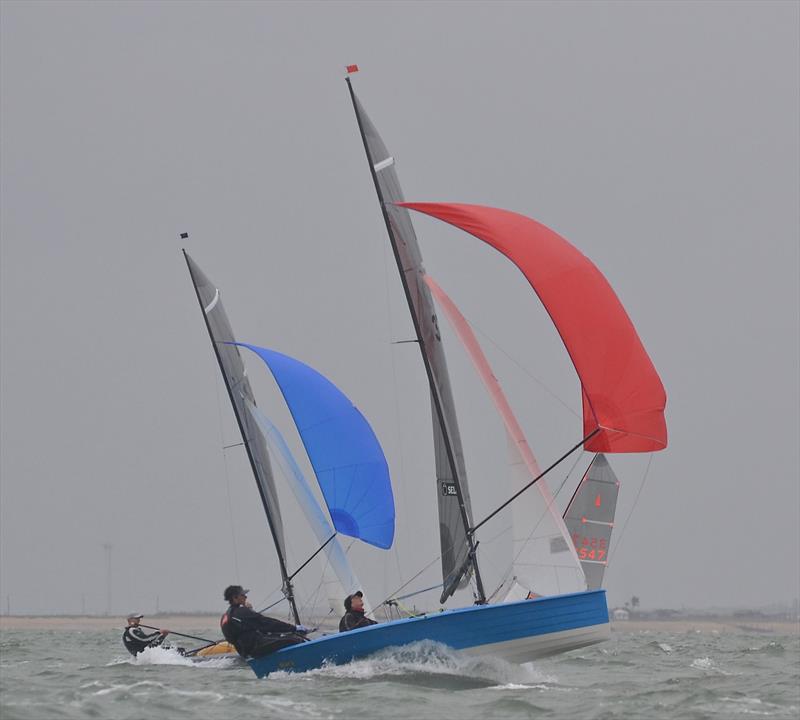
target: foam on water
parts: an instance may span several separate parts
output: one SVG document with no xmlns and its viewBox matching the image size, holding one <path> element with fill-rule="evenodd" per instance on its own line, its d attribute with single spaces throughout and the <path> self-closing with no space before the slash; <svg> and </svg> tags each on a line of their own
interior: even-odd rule
<svg viewBox="0 0 800 720">
<path fill-rule="evenodd" d="M 755 646 L 746 648 L 743 652 L 748 653 L 759 653 L 776 654 L 780 655 L 785 653 L 785 647 L 780 642 L 771 641 L 766 644 L 761 646 Z"/>
<path fill-rule="evenodd" d="M 797 720 L 800 703 L 800 643 L 796 634 L 776 634 L 771 638 L 760 638 L 740 631 L 720 634 L 615 632 L 606 644 L 520 666 L 492 658 L 461 655 L 431 642 L 393 650 L 343 666 L 332 666 L 306 673 L 280 673 L 259 681 L 245 664 L 224 658 L 195 663 L 171 650 L 161 648 L 134 659 L 120 647 L 118 632 L 5 631 L 0 639 L 3 665 L 0 675 L 0 717 L 16 720 L 107 718 L 111 720 L 194 720 L 234 712 L 239 720 L 319 720 L 323 718 L 379 717 L 383 720 L 407 720 L 419 717 L 528 719 L 536 717 L 672 720 L 677 717 L 710 720 Z"/>
<path fill-rule="evenodd" d="M 710 671 L 723 675 L 731 675 L 731 673 L 721 669 L 711 657 L 695 658 L 691 664 L 692 668 Z"/>
<path fill-rule="evenodd" d="M 174 648 L 154 647 L 149 647 L 131 659 L 132 663 L 138 665 L 178 665 L 189 666 L 193 665 L 192 660 L 182 655 Z"/>
<path fill-rule="evenodd" d="M 445 645 L 429 641 L 423 641 L 396 648 L 391 648 L 364 659 L 341 665 L 329 665 L 301 674 L 308 677 L 324 676 L 333 678 L 366 679 L 426 674 L 470 679 L 503 686 L 513 683 L 529 687 L 533 684 L 556 683 L 557 679 L 541 672 L 531 663 L 520 666 L 492 657 L 471 656 L 457 653 Z M 288 677 L 295 678 L 297 674 L 280 672 L 270 675 L 271 679 L 280 680 Z"/>
<path fill-rule="evenodd" d="M 783 706 L 753 697 L 743 697 L 739 698 L 725 697 L 721 697 L 720 702 L 724 708 L 733 715 L 738 714 L 775 717 L 796 717 L 798 709 L 796 706 Z"/>
<path fill-rule="evenodd" d="M 545 684 L 528 685 L 513 683 L 506 683 L 508 684 L 491 686 L 486 689 L 493 690 L 527 690 L 531 689 L 542 690 L 547 690 L 551 688 L 551 685 Z"/>
<path fill-rule="evenodd" d="M 649 643 L 649 645 L 658 649 L 667 654 L 670 654 L 674 652 L 673 646 L 663 642 L 653 641 Z"/>
<path fill-rule="evenodd" d="M 135 656 L 118 657 L 108 665 L 128 664 L 141 666 L 150 665 L 169 665 L 210 669 L 220 669 L 229 668 L 245 664 L 240 659 L 231 656 L 202 658 L 192 658 L 184 656 L 176 648 L 150 647 Z"/>
</svg>

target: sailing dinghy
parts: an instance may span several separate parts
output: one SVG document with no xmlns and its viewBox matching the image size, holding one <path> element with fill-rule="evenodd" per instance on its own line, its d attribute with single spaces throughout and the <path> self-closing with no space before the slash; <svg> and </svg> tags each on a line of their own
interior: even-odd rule
<svg viewBox="0 0 800 720">
<path fill-rule="evenodd" d="M 475 600 L 473 606 L 389 622 L 315 640 L 249 662 L 259 677 L 278 669 L 305 670 L 324 662 L 341 663 L 391 647 L 424 640 L 439 642 L 465 653 L 494 655 L 513 662 L 523 662 L 601 642 L 610 636 L 605 590 L 587 588 L 584 570 L 564 522 L 553 510 L 552 498 L 542 489 L 550 531 L 536 538 L 536 562 L 529 579 L 542 597 L 493 604 L 488 602 L 480 573 L 476 533 L 499 509 L 476 524 L 473 518 L 463 454 L 447 366 L 436 315 L 409 210 L 423 212 L 456 225 L 504 253 L 521 270 L 548 311 L 570 355 L 582 384 L 583 424 L 582 440 L 544 472 L 535 473 L 513 497 L 523 494 L 567 456 L 580 447 L 593 452 L 650 452 L 667 447 L 664 388 L 622 305 L 600 271 L 570 243 L 539 223 L 507 211 L 459 205 L 405 203 L 391 155 L 346 79 L 377 196 L 407 300 L 430 389 L 435 458 L 435 491 L 438 498 L 442 573 L 442 604 L 459 589 L 472 584 Z"/>
<path fill-rule="evenodd" d="M 580 447 L 591 452 L 650 452 L 666 448 L 665 393 L 659 378 L 625 310 L 599 270 L 571 244 L 538 222 L 508 211 L 478 206 L 405 202 L 391 156 L 355 94 L 348 77 L 347 82 L 375 188 L 408 303 L 430 388 L 435 458 L 435 492 L 438 499 L 442 577 L 440 603 L 444 603 L 459 589 L 472 587 L 475 605 L 406 618 L 319 638 L 247 661 L 259 678 L 278 670 L 301 672 L 330 663 L 344 663 L 389 648 L 429 640 L 469 654 L 486 654 L 521 663 L 607 640 L 610 633 L 605 590 L 587 588 L 586 577 L 567 528 L 543 490 L 549 530 L 536 540 L 536 562 L 527 581 L 540 597 L 495 603 L 486 598 L 477 550 L 479 529 L 502 509 L 536 485 L 549 472 Z M 436 315 L 410 213 L 421 212 L 453 224 L 503 253 L 522 271 L 553 320 L 581 380 L 583 411 L 582 439 L 543 472 L 530 476 L 508 501 L 478 522 L 474 519 L 453 396 Z M 281 536 L 276 533 L 277 495 L 261 491 L 278 553 Z M 285 593 L 296 622 L 300 623 L 285 562 L 281 560 Z M 327 506 L 337 533 L 358 530 Z M 199 301 L 207 317 L 219 294 L 212 289 Z M 247 414 L 247 407 L 226 381 L 237 416 Z M 298 416 L 284 391 L 314 468 L 319 473 Z M 302 400 L 302 382 L 292 386 Z M 246 446 L 249 438 L 239 419 Z M 276 368 L 259 352 L 274 374 Z M 211 333 L 216 351 L 221 346 Z M 336 472 L 328 480 L 336 484 Z"/>
<path fill-rule="evenodd" d="M 283 541 L 282 524 L 268 448 L 285 446 L 285 440 L 257 407 L 238 348 L 246 347 L 259 355 L 272 370 L 287 401 L 317 475 L 335 531 L 319 548 L 328 552 L 330 563 L 346 566 L 337 573 L 348 591 L 353 592 L 354 576 L 335 534 L 348 534 L 380 547 L 390 547 L 393 538 L 394 510 L 383 454 L 373 435 L 357 428 L 367 422 L 332 384 L 310 368 L 280 353 L 236 342 L 221 301 L 220 292 L 190 257 L 185 254 L 190 273 L 260 492 L 275 543 L 283 576 L 283 591 L 296 622 L 300 623 L 292 580 L 296 573 L 288 573 Z M 403 619 L 320 638 L 248 661 L 258 677 L 277 670 L 305 671 L 330 663 L 343 663 L 391 647 L 422 641 L 435 641 L 469 653 L 490 653 L 517 662 L 597 642 L 596 627 L 607 627 L 607 609 L 603 592 L 576 594 L 571 602 L 550 603 L 548 598 L 511 604 L 478 606 Z M 287 453 L 279 453 L 279 462 L 291 465 L 293 478 L 302 473 Z M 318 539 L 324 538 L 327 519 L 311 522 Z M 313 506 L 313 496 L 308 489 L 296 491 L 296 497 L 312 497 L 300 505 Z M 347 482 L 362 480 L 360 493 Z M 325 515 L 318 505 L 309 512 L 313 516 Z M 354 461 L 353 446 L 361 446 Z M 324 453 L 336 452 L 338 459 Z M 342 415 L 350 420 L 342 424 Z"/>
</svg>

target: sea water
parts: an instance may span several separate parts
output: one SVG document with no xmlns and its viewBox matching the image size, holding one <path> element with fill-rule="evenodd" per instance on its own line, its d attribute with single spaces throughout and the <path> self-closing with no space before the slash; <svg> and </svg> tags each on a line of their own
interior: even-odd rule
<svg viewBox="0 0 800 720">
<path fill-rule="evenodd" d="M 760 634 L 746 631 L 671 633 L 667 631 L 613 632 L 610 642 L 520 666 L 493 658 L 462 656 L 434 643 L 421 643 L 342 666 L 332 666 L 300 674 L 279 673 L 259 681 L 241 661 L 224 658 L 195 663 L 168 649 L 151 649 L 134 659 L 122 649 L 119 631 L 5 630 L 0 638 L 0 719 L 5 720 L 46 720 L 50 718 L 156 719 L 207 718 L 265 719 L 330 718 L 388 719 L 547 718 L 671 718 L 800 718 L 800 639 L 798 635 Z"/>
</svg>

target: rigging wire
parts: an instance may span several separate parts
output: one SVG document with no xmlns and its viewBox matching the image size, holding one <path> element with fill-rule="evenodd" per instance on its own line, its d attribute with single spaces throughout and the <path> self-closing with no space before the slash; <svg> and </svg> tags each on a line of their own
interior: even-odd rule
<svg viewBox="0 0 800 720">
<path fill-rule="evenodd" d="M 399 474 L 403 505 L 404 509 L 408 508 L 406 488 L 406 484 L 403 480 L 405 473 L 403 446 L 402 427 L 400 420 L 399 393 L 399 387 L 397 373 L 396 359 L 393 347 L 392 306 L 389 285 L 390 268 L 389 247 L 388 243 L 381 243 L 383 251 L 384 286 L 385 290 L 386 312 L 387 345 L 392 369 L 392 379 L 395 420 L 397 454 L 399 458 Z M 403 582 L 403 576 L 398 549 L 398 543 L 393 543 L 393 554 L 399 580 Z M 402 512 L 404 531 L 407 527 L 407 512 Z M 388 568 L 384 564 L 384 586 L 388 585 L 387 578 Z"/>
<path fill-rule="evenodd" d="M 526 375 L 531 379 L 553 398 L 558 402 L 574 416 L 580 419 L 580 414 L 573 409 L 543 382 L 529 371 L 486 332 L 479 326 L 472 321 L 468 324 L 477 330 L 499 351 L 513 363 Z M 581 453 L 577 458 L 568 472 L 565 476 L 560 486 L 553 494 L 554 499 L 559 493 L 581 459 L 584 453 Z"/>
<path fill-rule="evenodd" d="M 621 545 L 622 540 L 629 521 L 637 504 L 648 477 L 654 454 L 651 452 L 646 469 L 639 488 L 635 497 L 634 502 L 624 522 L 618 538 L 608 558 L 607 565 L 610 566 L 612 560 L 616 555 L 616 551 Z"/>
<path fill-rule="evenodd" d="M 573 503 L 582 485 L 583 477 L 576 485 L 575 489 L 570 499 L 567 503 L 562 517 L 564 517 L 569 510 Z M 599 453 L 595 453 L 587 468 L 586 474 L 596 459 Z"/>
<path fill-rule="evenodd" d="M 238 552 L 233 515 L 230 482 L 230 476 L 227 455 L 227 448 L 225 443 L 222 405 L 220 397 L 219 379 L 215 371 L 214 373 L 214 385 L 216 392 L 218 411 L 220 442 L 221 445 L 226 486 L 227 508 L 233 548 L 235 577 L 240 578 L 240 573 L 238 559 Z"/>
<path fill-rule="evenodd" d="M 281 597 L 276 601 L 259 611 L 259 613 L 263 613 L 282 602 L 286 599 L 285 597 Z M 268 597 L 278 591 L 280 589 L 276 589 L 274 592 L 269 594 Z"/>
<path fill-rule="evenodd" d="M 311 608 L 316 608 L 318 599 L 323 585 L 326 584 L 326 579 L 325 572 L 329 566 L 330 560 L 328 553 L 324 553 L 325 558 L 322 572 L 320 575 L 320 580 L 315 589 L 305 597 L 299 608 L 303 615 Z M 299 568 L 295 572 L 290 578 L 290 581 L 336 536 L 335 530 L 333 535 Z M 281 463 L 278 463 L 277 470 L 286 485 L 289 485 L 291 481 L 285 469 Z M 285 595 L 259 612 L 265 612 L 286 599 Z M 264 438 L 269 446 L 270 450 L 276 450 L 270 438 L 265 436 Z M 287 547 L 294 555 L 294 549 L 291 543 L 291 536 Z M 278 588 L 266 597 L 270 597 L 273 593 L 281 591 L 283 588 Z"/>
<path fill-rule="evenodd" d="M 583 457 L 585 453 L 582 453 L 575 461 L 564 477 L 556 490 L 552 493 L 553 501 L 546 509 L 548 509 L 555 505 L 555 499 L 563 488 L 576 467 Z M 481 541 L 486 545 L 490 544 L 502 535 L 510 531 L 512 526 L 507 525 L 492 537 Z M 537 526 L 535 526 L 526 540 L 526 542 L 529 541 Z"/>
<path fill-rule="evenodd" d="M 431 568 L 435 563 L 441 559 L 441 555 L 437 555 L 426 565 L 407 581 L 398 587 L 387 596 L 381 603 L 374 607 L 371 614 L 373 614 L 383 606 L 396 599 L 396 594 L 408 586 L 421 575 Z M 582 452 L 574 462 L 556 491 L 553 495 L 553 503 L 548 505 L 548 509 L 554 504 L 556 495 L 561 491 L 579 463 L 585 453 Z M 431 590 L 435 588 L 441 587 L 441 583 L 434 586 L 402 596 L 401 599 L 407 597 Z M 506 526 L 485 543 L 490 543 L 509 530 L 511 526 Z M 530 539 L 544 516 L 543 514 L 527 538 L 526 542 Z M 507 573 L 502 582 L 505 582 L 509 573 Z M 451 547 L 455 547 L 454 543 Z"/>
<path fill-rule="evenodd" d="M 565 486 L 567 482 L 577 466 L 585 457 L 587 451 L 583 451 L 576 459 L 554 494 L 554 498 L 558 495 Z"/>
<path fill-rule="evenodd" d="M 323 585 L 330 584 L 331 581 L 327 580 L 329 576 L 327 575 L 328 571 L 331 566 L 330 561 L 330 554 L 326 552 L 324 558 L 322 570 L 320 577 L 320 581 L 312 594 L 314 602 L 314 607 L 318 607 L 317 603 L 319 595 L 322 589 Z M 341 583 L 337 583 L 341 588 Z M 334 608 L 330 608 L 331 613 Z"/>
<path fill-rule="evenodd" d="M 516 561 L 522 553 L 543 520 L 556 504 L 556 499 L 568 480 L 583 457 L 583 451 L 578 456 L 556 490 L 551 496 L 551 500 L 533 527 L 503 576 L 502 582 L 492 595 L 496 594 L 500 588 L 508 579 L 513 571 Z M 529 371 L 478 325 L 471 323 L 490 343 L 549 395 L 576 417 L 580 416 L 563 400 L 542 381 Z M 508 525 L 491 538 L 485 542 L 490 543 L 509 531 L 512 527 Z"/>
<path fill-rule="evenodd" d="M 525 549 L 527 545 L 531 540 L 539 525 L 547 514 L 556 503 L 556 498 L 561 491 L 565 486 L 567 481 L 574 471 L 578 464 L 584 457 L 586 453 L 582 451 L 575 460 L 557 489 L 551 494 L 552 500 L 544 510 L 526 538 L 519 551 L 513 558 L 507 570 L 503 575 L 500 583 L 492 595 L 492 598 L 505 583 L 509 580 L 514 568 L 516 562 Z M 512 526 L 506 526 L 508 527 L 499 534 L 508 530 Z M 570 538 L 568 542 L 572 542 Z"/>
<path fill-rule="evenodd" d="M 433 566 L 436 562 L 441 560 L 442 555 L 439 554 L 407 581 L 398 587 L 393 591 L 367 615 L 373 614 L 382 607 L 389 604 L 396 599 L 396 594 L 405 588 Z M 402 596 L 401 599 L 442 587 L 442 583 Z M 447 550 L 451 550 L 456 547 L 456 543 L 452 543 Z M 506 527 L 500 534 L 507 531 Z"/>
<path fill-rule="evenodd" d="M 541 380 L 534 375 L 518 361 L 477 324 L 470 323 L 473 327 L 495 347 L 500 352 L 504 355 L 543 390 L 566 409 L 575 417 L 580 418 L 580 414 L 573 409 L 569 404 L 562 399 Z"/>
<path fill-rule="evenodd" d="M 308 596 L 302 606 L 303 613 L 306 614 L 307 609 L 317 609 L 318 598 L 324 584 L 326 583 L 324 572 L 320 575 L 320 580 L 316 587 Z"/>
<path fill-rule="evenodd" d="M 438 555 L 427 565 L 423 568 L 415 575 L 402 585 L 389 594 L 381 603 L 374 607 L 371 614 L 373 614 L 381 607 L 385 605 L 388 601 L 393 599 L 395 594 L 406 587 L 418 577 L 421 575 L 436 563 L 442 556 Z"/>
<path fill-rule="evenodd" d="M 399 596 L 393 596 L 391 600 L 397 601 L 407 599 L 429 591 L 439 589 L 442 587 L 442 583 L 438 583 L 438 584 L 431 586 L 409 593 Z"/>
<path fill-rule="evenodd" d="M 264 613 L 288 599 L 284 591 L 283 585 L 279 585 L 267 593 L 258 604 L 270 603 L 256 612 Z M 294 558 L 297 553 L 296 548 L 292 541 L 291 534 L 288 539 L 284 538 L 284 543 L 287 559 L 290 557 Z M 279 462 L 276 470 L 273 466 L 273 471 L 281 476 L 285 484 L 289 485 L 289 480 L 282 465 Z M 292 617 L 292 610 L 290 605 L 287 612 L 289 619 L 286 621 L 294 624 L 294 620 Z M 270 439 L 262 433 L 262 436 L 270 449 L 272 448 Z M 269 599 L 280 592 L 280 597 L 273 602 L 269 603 Z M 305 604 L 298 607 L 298 614 L 308 606 L 308 601 Z M 261 433 L 260 428 L 257 432 Z M 296 594 L 294 599 L 297 600 Z M 293 576 L 288 580 L 292 580 Z"/>
</svg>

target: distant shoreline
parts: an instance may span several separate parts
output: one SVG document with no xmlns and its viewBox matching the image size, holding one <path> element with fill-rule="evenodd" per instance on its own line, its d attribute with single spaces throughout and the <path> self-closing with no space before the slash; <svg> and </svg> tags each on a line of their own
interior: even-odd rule
<svg viewBox="0 0 800 720">
<path fill-rule="evenodd" d="M 728 633 L 733 632 L 772 635 L 800 635 L 800 622 L 786 621 L 768 621 L 732 618 L 726 619 L 704 620 L 679 619 L 611 621 L 612 631 L 622 633 L 652 632 L 677 634 L 686 633 Z M 65 630 L 86 631 L 110 629 L 122 629 L 126 623 L 125 618 L 110 616 L 13 616 L 0 616 L 0 632 L 11 630 Z M 176 631 L 207 631 L 219 635 L 219 614 L 166 614 L 145 616 L 143 620 L 145 624 Z"/>
<path fill-rule="evenodd" d="M 0 616 L 0 632 L 7 630 L 88 630 L 121 629 L 126 626 L 126 618 L 118 616 L 6 616 Z M 142 620 L 144 624 L 177 631 L 206 628 L 211 628 L 219 634 L 219 614 L 193 613 L 195 614 L 171 614 L 145 615 Z"/>
<path fill-rule="evenodd" d="M 664 632 L 677 634 L 686 633 L 729 633 L 733 632 L 759 634 L 794 635 L 800 635 L 800 622 L 787 621 L 768 621 L 731 618 L 710 620 L 701 619 L 641 620 L 612 621 L 611 625 L 614 632 Z"/>
</svg>

